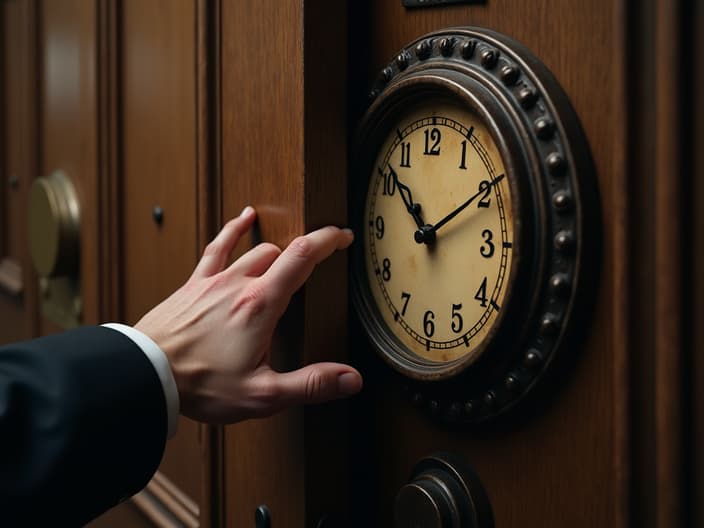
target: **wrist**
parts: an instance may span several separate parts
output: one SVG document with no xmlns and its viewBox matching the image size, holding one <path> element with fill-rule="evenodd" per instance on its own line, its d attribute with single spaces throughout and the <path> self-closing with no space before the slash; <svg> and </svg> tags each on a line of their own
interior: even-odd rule
<svg viewBox="0 0 704 528">
<path fill-rule="evenodd" d="M 176 432 L 179 409 L 179 394 L 172 369 L 168 358 L 164 351 L 150 335 L 137 327 L 132 327 L 122 324 L 110 323 L 103 326 L 119 332 L 126 336 L 142 350 L 152 365 L 162 387 L 166 407 L 167 427 L 167 439 L 173 436 Z"/>
</svg>

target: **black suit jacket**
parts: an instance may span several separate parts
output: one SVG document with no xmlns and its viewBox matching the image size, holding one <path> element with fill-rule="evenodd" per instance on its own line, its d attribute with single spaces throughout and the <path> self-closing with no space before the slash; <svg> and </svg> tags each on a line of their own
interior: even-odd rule
<svg viewBox="0 0 704 528">
<path fill-rule="evenodd" d="M 0 347 L 0 526 L 80 526 L 143 488 L 157 468 L 163 453 L 167 429 L 167 412 L 162 386 L 154 368 L 143 352 L 127 337 L 111 328 L 85 327 L 76 330 L 27 342 Z"/>
</svg>

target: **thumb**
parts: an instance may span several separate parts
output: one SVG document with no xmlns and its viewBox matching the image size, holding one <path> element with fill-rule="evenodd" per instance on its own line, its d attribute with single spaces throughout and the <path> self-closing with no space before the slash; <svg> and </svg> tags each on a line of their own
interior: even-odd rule
<svg viewBox="0 0 704 528">
<path fill-rule="evenodd" d="M 360 373 L 348 365 L 333 363 L 315 363 L 294 371 L 276 374 L 276 385 L 281 407 L 303 404 L 320 403 L 353 395 L 361 390 L 363 383 Z"/>
</svg>

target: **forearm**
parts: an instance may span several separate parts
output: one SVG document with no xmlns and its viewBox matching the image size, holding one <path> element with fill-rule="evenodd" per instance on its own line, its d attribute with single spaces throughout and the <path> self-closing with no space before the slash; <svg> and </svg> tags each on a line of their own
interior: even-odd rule
<svg viewBox="0 0 704 528">
<path fill-rule="evenodd" d="M 161 385 L 152 365 L 141 350 L 128 338 L 110 329 L 98 327 L 86 327 L 58 335 L 0 348 L 0 438 L 4 447 L 0 451 L 0 508 L 4 522 L 15 520 L 27 525 L 50 525 L 58 518 L 64 525 L 80 525 L 143 488 L 160 462 L 166 437 L 166 406 Z"/>
</svg>

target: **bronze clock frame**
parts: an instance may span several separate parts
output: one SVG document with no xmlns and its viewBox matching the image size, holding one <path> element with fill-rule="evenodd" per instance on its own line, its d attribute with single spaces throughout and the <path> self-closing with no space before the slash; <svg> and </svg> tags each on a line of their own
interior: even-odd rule
<svg viewBox="0 0 704 528">
<path fill-rule="evenodd" d="M 501 34 L 481 28 L 453 28 L 428 34 L 411 43 L 381 73 L 370 94 L 372 102 L 360 124 L 351 174 L 350 213 L 357 240 L 352 253 L 352 301 L 358 317 L 371 342 L 384 360 L 407 380 L 405 384 L 413 401 L 443 420 L 462 423 L 479 423 L 510 411 L 548 377 L 568 350 L 575 321 L 584 322 L 584 309 L 590 305 L 598 264 L 590 267 L 588 262 L 598 261 L 599 210 L 594 170 L 586 139 L 566 95 L 546 67 L 523 46 Z M 511 189 L 514 220 L 514 240 L 512 260 L 502 311 L 477 353 L 448 363 L 429 362 L 407 350 L 386 325 L 374 301 L 366 277 L 363 239 L 367 229 L 363 211 L 372 167 L 382 143 L 406 109 L 440 100 L 467 108 L 485 123 L 501 154 Z"/>
</svg>

